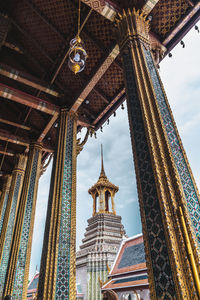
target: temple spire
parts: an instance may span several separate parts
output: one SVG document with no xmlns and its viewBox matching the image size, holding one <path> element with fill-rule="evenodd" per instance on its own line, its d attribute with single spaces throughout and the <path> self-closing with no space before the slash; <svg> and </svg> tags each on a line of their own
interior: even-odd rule
<svg viewBox="0 0 200 300">
<path fill-rule="evenodd" d="M 106 178 L 106 175 L 104 170 L 103 155 L 103 147 L 101 143 L 101 170 L 100 177 L 98 178 L 102 178 L 102 177 Z"/>
<path fill-rule="evenodd" d="M 96 184 L 94 185 L 88 190 L 89 194 L 91 194 L 93 198 L 93 216 L 99 213 L 106 213 L 110 214 L 111 213 L 115 215 L 116 215 L 114 199 L 114 197 L 119 188 L 113 184 L 108 180 L 104 170 L 103 155 L 103 148 L 101 144 L 101 170 L 99 178 Z M 109 198 L 111 201 L 112 208 L 110 211 L 109 208 Z"/>
</svg>

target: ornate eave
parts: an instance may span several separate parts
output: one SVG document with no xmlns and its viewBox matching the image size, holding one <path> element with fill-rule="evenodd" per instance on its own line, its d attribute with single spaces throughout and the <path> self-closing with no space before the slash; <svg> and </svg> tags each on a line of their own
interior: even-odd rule
<svg viewBox="0 0 200 300">
<path fill-rule="evenodd" d="M 99 190 L 97 189 L 105 188 L 105 189 L 107 188 L 114 191 L 114 192 L 118 192 L 119 188 L 120 187 L 116 186 L 110 182 L 107 178 L 108 177 L 104 178 L 100 177 L 96 184 L 91 187 L 88 191 L 89 195 L 90 194 L 96 193 L 94 192 Z"/>
</svg>

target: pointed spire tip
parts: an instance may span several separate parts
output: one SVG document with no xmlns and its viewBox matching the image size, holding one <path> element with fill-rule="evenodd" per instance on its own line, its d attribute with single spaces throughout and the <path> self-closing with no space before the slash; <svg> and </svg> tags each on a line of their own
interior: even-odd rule
<svg viewBox="0 0 200 300">
<path fill-rule="evenodd" d="M 106 177 L 104 169 L 103 158 L 103 146 L 101 143 L 101 170 L 100 177 Z"/>
</svg>

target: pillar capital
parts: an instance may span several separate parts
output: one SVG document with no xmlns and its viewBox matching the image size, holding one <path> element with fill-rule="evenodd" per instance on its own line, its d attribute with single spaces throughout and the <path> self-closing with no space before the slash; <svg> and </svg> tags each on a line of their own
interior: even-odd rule
<svg viewBox="0 0 200 300">
<path fill-rule="evenodd" d="M 143 12 L 140 12 L 140 10 L 136 10 L 134 7 L 133 10 L 128 9 L 128 11 L 123 10 L 123 13 L 118 15 L 115 22 L 116 23 L 117 31 L 117 38 L 120 49 L 121 50 L 128 44 L 129 46 L 130 42 L 134 41 L 136 46 L 138 41 L 139 41 L 147 45 L 151 44 L 150 43 L 149 36 L 149 22 Z"/>
<path fill-rule="evenodd" d="M 14 168 L 13 171 L 13 172 L 17 173 L 15 172 L 19 173 L 18 172 L 24 173 L 25 171 L 27 159 L 27 155 L 21 154 L 17 154 L 15 158 L 16 163 Z"/>
<path fill-rule="evenodd" d="M 77 112 L 69 111 L 68 108 L 64 107 L 62 109 L 61 107 L 60 113 L 62 114 L 66 114 L 70 117 L 76 119 L 78 119 L 78 113 Z"/>
<path fill-rule="evenodd" d="M 42 150 L 42 144 L 34 141 L 33 140 L 30 144 L 30 149 L 35 149 Z"/>
</svg>

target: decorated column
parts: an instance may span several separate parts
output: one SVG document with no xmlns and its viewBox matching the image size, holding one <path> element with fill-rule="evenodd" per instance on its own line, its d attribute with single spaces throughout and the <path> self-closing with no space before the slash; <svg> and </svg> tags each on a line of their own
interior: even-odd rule
<svg viewBox="0 0 200 300">
<path fill-rule="evenodd" d="M 118 39 L 124 67 L 124 77 L 126 87 L 129 121 L 136 173 L 139 198 L 149 279 L 151 299 L 191 299 L 199 299 L 200 295 L 199 264 L 199 227 L 200 209 L 199 200 L 196 188 L 177 130 L 163 87 L 152 56 L 149 38 L 149 22 L 139 11 L 135 10 L 122 13 L 116 21 Z"/>
<path fill-rule="evenodd" d="M 34 222 L 35 210 L 37 194 L 38 182 L 41 170 L 41 155 L 42 149 L 41 145 L 37 144 L 32 144 L 30 146 L 24 180 L 19 203 L 14 230 L 12 237 L 11 248 L 9 258 L 9 262 L 7 270 L 4 288 L 3 296 L 11 295 L 13 299 L 18 300 L 25 300 L 27 297 L 27 290 L 31 249 L 33 228 Z"/>
<path fill-rule="evenodd" d="M 77 146 L 76 138 L 77 128 L 76 115 L 70 113 L 65 109 L 61 109 L 60 122 L 58 136 L 57 149 L 55 154 L 52 172 L 49 198 L 43 248 L 41 262 L 38 290 L 38 299 L 46 300 L 63 299 L 69 300 L 76 299 L 76 260 L 75 256 L 76 234 L 76 168 Z"/>
<path fill-rule="evenodd" d="M 3 181 L 4 179 L 3 187 L 0 200 L 0 234 L 1 234 L 4 218 L 7 205 L 8 201 L 8 197 L 11 183 L 12 176 L 10 175 L 4 175 Z"/>
<path fill-rule="evenodd" d="M 27 157 L 24 155 L 16 155 L 16 165 L 12 173 L 12 179 L 9 193 L 8 198 L 8 202 L 6 207 L 5 214 L 0 237 L 0 297 L 2 296 L 7 268 L 9 260 L 9 256 L 11 244 L 14 225 L 15 224 L 16 214 L 19 202 L 24 175 L 26 165 Z"/>
</svg>

